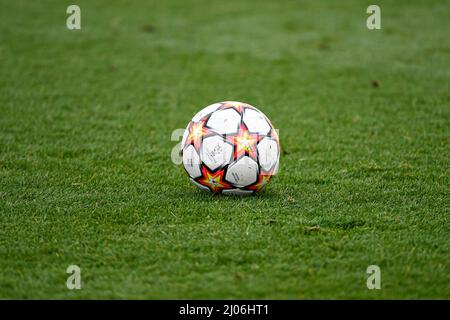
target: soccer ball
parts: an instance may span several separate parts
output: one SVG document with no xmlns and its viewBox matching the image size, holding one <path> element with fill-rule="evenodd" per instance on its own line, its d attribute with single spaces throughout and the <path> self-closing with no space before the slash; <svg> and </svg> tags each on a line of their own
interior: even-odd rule
<svg viewBox="0 0 450 320">
<path fill-rule="evenodd" d="M 209 105 L 196 114 L 189 123 L 183 135 L 181 146 L 182 160 L 184 167 L 190 178 L 191 182 L 200 188 L 214 193 L 235 194 L 250 194 L 261 190 L 278 170 L 280 151 L 279 139 L 276 131 L 267 117 L 255 107 L 245 103 L 229 101 Z"/>
</svg>

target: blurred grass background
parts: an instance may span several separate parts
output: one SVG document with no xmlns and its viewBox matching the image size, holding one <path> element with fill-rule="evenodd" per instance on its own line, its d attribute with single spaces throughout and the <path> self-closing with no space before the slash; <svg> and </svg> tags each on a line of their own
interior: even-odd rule
<svg viewBox="0 0 450 320">
<path fill-rule="evenodd" d="M 448 1 L 377 1 L 382 10 L 382 29 L 373 31 L 366 29 L 368 1 L 76 1 L 81 8 L 82 30 L 69 32 L 66 27 L 68 1 L 0 1 L 0 298 L 366 298 L 371 299 L 450 298 L 449 275 L 449 153 L 450 7 Z M 169 154 L 176 143 L 169 139 L 173 129 L 184 128 L 192 116 L 205 105 L 224 100 L 244 101 L 259 107 L 279 130 L 283 152 L 279 174 L 260 195 L 244 198 L 203 195 L 190 184 L 182 168 L 171 163 Z M 81 266 L 83 290 L 67 291 L 65 270 L 70 263 Z M 382 267 L 382 290 L 367 290 L 365 270 L 371 263 Z"/>
</svg>

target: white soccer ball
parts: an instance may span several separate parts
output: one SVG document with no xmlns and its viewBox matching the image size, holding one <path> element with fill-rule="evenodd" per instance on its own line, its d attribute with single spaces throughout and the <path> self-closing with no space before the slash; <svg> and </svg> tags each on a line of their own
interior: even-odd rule
<svg viewBox="0 0 450 320">
<path fill-rule="evenodd" d="M 277 171 L 279 162 L 280 150 L 278 135 L 268 118 L 256 108 L 246 103 L 227 101 L 209 105 L 196 114 L 189 123 L 183 136 L 181 147 L 183 165 L 192 182 L 201 189 L 208 190 L 214 193 L 235 194 L 250 194 L 261 190 L 264 186 Z"/>
</svg>

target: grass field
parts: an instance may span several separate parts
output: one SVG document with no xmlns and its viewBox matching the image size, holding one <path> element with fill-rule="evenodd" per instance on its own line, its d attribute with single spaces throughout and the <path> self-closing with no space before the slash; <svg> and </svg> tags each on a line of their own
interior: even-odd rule
<svg viewBox="0 0 450 320">
<path fill-rule="evenodd" d="M 445 1 L 378 1 L 382 11 L 382 30 L 366 29 L 366 8 L 372 1 L 116 1 L 75 1 L 81 8 L 82 30 L 69 32 L 66 27 L 66 8 L 73 1 L 0 1 L 0 298 L 289 298 L 366 298 L 371 299 L 450 298 L 449 150 L 450 96 L 450 4 Z M 169 154 L 178 141 L 170 141 L 173 129 L 184 128 L 194 113 L 210 103 L 227 100 L 245 101 L 260 108 L 279 130 L 282 150 L 279 175 L 259 194 L 249 197 L 211 196 L 191 185 L 182 167 L 172 164 Z M 66 288 L 66 268 L 72 264 L 81 266 L 83 289 L 71 291 Z M 381 268 L 382 290 L 366 289 L 366 268 L 373 263 Z"/>
</svg>

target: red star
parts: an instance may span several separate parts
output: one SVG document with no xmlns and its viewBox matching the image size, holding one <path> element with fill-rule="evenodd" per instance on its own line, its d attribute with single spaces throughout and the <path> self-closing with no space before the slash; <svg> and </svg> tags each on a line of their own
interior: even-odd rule
<svg viewBox="0 0 450 320">
<path fill-rule="evenodd" d="M 243 155 L 247 154 L 251 157 L 256 160 L 257 158 L 257 151 L 256 147 L 258 140 L 259 136 L 257 134 L 253 134 L 248 131 L 246 127 L 242 124 L 237 135 L 228 136 L 228 140 L 235 145 L 235 159 L 237 159 Z"/>
<path fill-rule="evenodd" d="M 205 121 L 205 120 L 200 121 L 195 123 L 193 122 L 192 121 L 189 127 L 189 133 L 185 143 L 185 145 L 188 145 L 192 143 L 197 151 L 199 151 L 203 135 L 204 136 L 208 133 L 208 129 L 204 127 Z"/>
<path fill-rule="evenodd" d="M 221 190 L 231 188 L 231 184 L 228 183 L 224 181 L 224 170 L 220 170 L 214 173 L 212 173 L 205 167 L 207 166 L 202 166 L 202 176 L 201 180 L 196 181 L 203 185 L 208 187 L 213 193 L 219 193 Z"/>
<path fill-rule="evenodd" d="M 243 114 L 244 108 L 245 107 L 251 107 L 251 106 L 245 103 L 229 101 L 225 102 L 224 102 L 220 108 L 223 109 L 234 108 L 238 113 Z"/>
<path fill-rule="evenodd" d="M 248 187 L 248 189 L 252 190 L 256 191 L 255 192 L 260 190 L 268 183 L 271 178 L 271 175 L 266 175 L 260 174 L 258 180 L 255 184 Z"/>
</svg>

